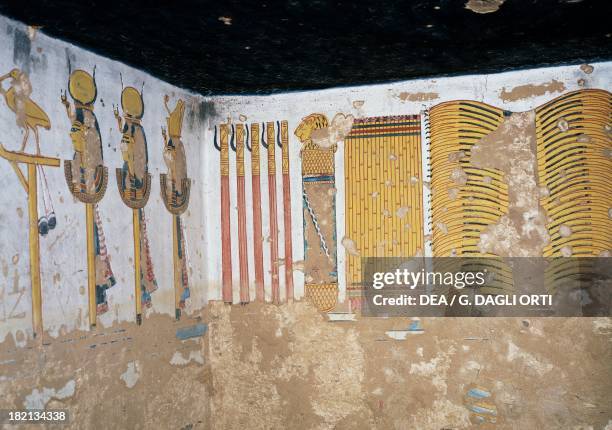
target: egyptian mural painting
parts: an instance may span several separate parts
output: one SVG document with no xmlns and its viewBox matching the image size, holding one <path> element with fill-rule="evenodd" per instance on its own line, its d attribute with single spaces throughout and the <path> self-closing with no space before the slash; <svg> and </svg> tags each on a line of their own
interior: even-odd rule
<svg viewBox="0 0 612 430">
<path fill-rule="evenodd" d="M 313 135 L 318 130 L 326 130 L 330 123 L 324 114 L 311 114 L 302 120 L 294 133 L 302 144 L 301 154 L 302 168 L 302 186 L 304 230 L 304 257 L 305 295 L 322 311 L 329 311 L 336 306 L 338 295 L 338 281 L 335 194 L 335 153 L 338 146 L 334 143 L 329 146 L 321 146 L 313 142 Z"/>
<path fill-rule="evenodd" d="M 221 217 L 220 222 L 221 226 L 222 276 L 222 298 L 225 303 L 232 303 L 233 299 L 232 294 L 232 270 L 230 224 L 230 201 L 229 178 L 229 157 L 228 134 L 228 124 L 221 124 L 219 128 L 219 142 L 217 142 L 217 127 L 215 127 L 214 147 L 219 151 L 220 173 L 220 191 Z"/>
<path fill-rule="evenodd" d="M 15 68 L 8 73 L 0 77 L 0 90 L 8 108 L 15 114 L 16 123 L 19 128 L 23 129 L 24 134 L 20 149 L 16 152 L 24 153 L 27 145 L 30 131 L 34 133 L 36 149 L 36 154 L 40 156 L 40 140 L 38 127 L 42 127 L 47 130 L 51 128 L 51 123 L 48 116 L 30 97 L 32 93 L 32 85 L 27 74 L 19 69 Z M 5 89 L 2 82 L 10 78 L 9 88 Z"/>
<path fill-rule="evenodd" d="M 39 127 L 49 130 L 51 126 L 50 119 L 43 109 L 30 98 L 32 91 L 32 86 L 27 74 L 19 69 L 14 69 L 0 77 L 0 91 L 7 106 L 15 116 L 17 126 L 24 131 L 24 135 L 19 150 L 8 150 L 0 142 L 0 156 L 9 162 L 28 198 L 29 241 L 32 319 L 33 336 L 42 340 L 43 326 L 41 279 L 40 274 L 40 248 L 39 235 L 45 237 L 48 232 L 56 227 L 57 222 L 45 173 L 43 167 L 59 167 L 60 163 L 59 159 L 41 155 Z M 30 131 L 34 134 L 36 149 L 36 153 L 26 152 Z M 8 90 L 3 86 L 6 79 L 10 79 Z M 42 202 L 43 216 L 39 218 L 39 210 Z M 21 164 L 26 164 L 26 174 L 22 171 Z M 39 185 L 41 193 L 39 198 Z"/>
<path fill-rule="evenodd" d="M 355 119 L 351 131 L 344 139 L 346 237 L 342 240 L 347 253 L 346 273 L 347 295 L 352 308 L 357 308 L 362 294 L 361 279 L 361 257 L 408 257 L 423 254 L 424 239 L 423 230 L 423 180 L 421 150 L 421 127 L 419 114 L 398 116 Z"/>
<path fill-rule="evenodd" d="M 274 123 L 269 121 L 266 125 L 266 134 L 267 142 L 262 139 L 262 143 L 267 150 L 268 188 L 269 217 L 270 239 L 271 295 L 273 303 L 280 303 L 279 267 L 278 240 L 277 198 L 276 177 L 276 159 L 275 155 L 276 151 L 275 140 Z"/>
<path fill-rule="evenodd" d="M 612 218 L 609 211 L 612 206 L 612 194 L 610 190 L 609 175 L 612 170 L 612 131 L 610 124 L 612 117 L 612 93 L 600 90 L 585 90 L 570 93 L 555 99 L 535 110 L 536 144 L 538 159 L 538 169 L 541 185 L 547 188 L 541 203 L 551 220 L 547 226 L 550 241 L 543 249 L 543 256 L 604 256 L 612 247 Z"/>
<path fill-rule="evenodd" d="M 442 103 L 425 112 L 429 120 L 425 131 L 429 138 L 431 183 L 426 182 L 423 170 L 420 115 L 356 119 L 344 141 L 346 235 L 341 241 L 346 252 L 347 296 L 352 309 L 358 307 L 361 294 L 360 277 L 360 257 L 403 257 L 424 255 L 426 241 L 432 241 L 432 256 L 486 256 L 496 273 L 483 292 L 494 294 L 513 289 L 512 270 L 503 258 L 517 256 L 606 256 L 612 246 L 612 227 L 609 213 L 612 197 L 606 190 L 605 172 L 610 172 L 610 93 L 599 90 L 581 90 L 558 98 L 532 111 L 513 113 L 477 101 L 461 101 Z M 312 207 L 311 196 L 324 195 L 324 189 L 309 193 L 311 177 L 321 175 L 322 171 L 312 166 L 312 159 L 323 165 L 321 153 L 307 154 L 308 149 L 318 148 L 308 138 L 313 129 L 329 127 L 323 115 L 310 115 L 295 132 L 303 143 L 304 208 L 306 296 L 313 297 L 320 309 L 331 308 L 320 304 L 323 299 L 312 293 L 313 287 L 335 279 L 320 280 L 320 260 L 313 250 L 312 242 L 327 245 L 326 235 L 333 237 L 335 231 L 324 231 L 318 213 L 333 214 L 331 202 L 323 210 Z M 424 235 L 423 189 L 430 189 L 431 235 Z M 330 264 L 328 273 L 334 274 L 334 265 Z M 325 247 L 321 245 L 319 254 L 325 255 Z M 333 173 L 331 159 L 327 171 Z"/>
<path fill-rule="evenodd" d="M 124 117 L 120 117 L 118 108 L 114 108 L 114 114 L 117 121 L 119 131 L 122 133 L 121 150 L 124 163 L 122 168 L 116 169 L 117 182 L 121 198 L 126 205 L 132 209 L 133 219 L 134 248 L 135 290 L 136 303 L 136 319 L 139 325 L 142 321 L 142 306 L 151 307 L 151 293 L 157 289 L 157 283 L 153 268 L 146 225 L 146 220 L 144 208 L 149 199 L 151 186 L 151 176 L 148 169 L 148 148 L 144 129 L 141 123 L 144 113 L 144 104 L 141 92 L 133 87 L 127 87 L 122 90 L 121 103 Z"/>
<path fill-rule="evenodd" d="M 236 143 L 233 148 L 236 155 L 236 188 L 238 217 L 239 266 L 240 287 L 239 289 L 240 303 L 245 304 L 250 302 L 248 263 L 248 256 L 246 208 L 245 181 L 245 129 L 248 134 L 248 126 L 241 124 L 237 124 L 235 128 L 235 138 Z"/>
<path fill-rule="evenodd" d="M 432 186 L 436 191 L 432 197 L 433 236 L 432 247 L 434 256 L 484 256 L 498 258 L 497 275 L 487 286 L 491 293 L 514 289 L 515 280 L 503 259 L 507 257 L 566 257 L 605 256 L 612 247 L 612 220 L 608 211 L 612 203 L 607 177 L 612 169 L 610 146 L 611 94 L 602 90 L 580 90 L 561 96 L 532 111 L 513 113 L 476 101 L 454 101 L 435 106 L 430 110 Z M 554 265 L 546 270 L 556 270 Z"/>
<path fill-rule="evenodd" d="M 106 194 L 108 175 L 104 162 L 102 139 L 94 108 L 97 97 L 95 66 L 93 74 L 83 70 L 75 70 L 69 74 L 67 91 L 63 91 L 60 99 L 70 123 L 69 135 L 73 152 L 72 160 L 64 160 L 64 175 L 69 190 L 74 198 L 86 206 L 87 265 L 89 326 L 95 328 L 98 316 L 108 311 L 107 290 L 116 284 L 107 247 L 100 213 L 97 204 Z M 34 337 L 41 337 L 43 330 L 42 303 L 43 299 L 40 270 L 40 239 L 45 237 L 58 226 L 54 206 L 43 167 L 60 167 L 60 159 L 41 155 L 40 127 L 48 130 L 52 127 L 49 117 L 38 104 L 31 99 L 32 87 L 27 74 L 15 68 L 0 78 L 0 91 L 8 108 L 16 116 L 16 125 L 24 131 L 18 150 L 7 149 L 0 143 L 0 156 L 8 161 L 28 197 L 30 264 L 32 296 L 32 324 Z M 122 200 L 137 210 L 138 231 L 135 235 L 139 242 L 139 267 L 142 304 L 150 304 L 150 294 L 157 286 L 151 262 L 143 208 L 148 198 L 150 186 L 146 138 L 140 122 L 144 112 L 141 94 L 132 87 L 122 93 L 123 120 L 114 111 L 123 136 L 122 146 L 125 163 L 118 175 Z M 189 200 L 190 180 L 187 176 L 185 151 L 181 139 L 182 121 L 185 109 L 184 101 L 179 100 L 172 112 L 164 99 L 168 111 L 167 128 L 163 130 L 164 143 L 164 158 L 169 172 L 160 178 L 163 188 L 162 196 L 167 208 L 173 215 L 173 230 L 176 235 L 174 251 L 175 257 L 175 277 L 177 288 L 177 310 L 183 307 L 189 295 L 185 234 L 180 215 L 186 210 Z M 31 139 L 36 153 L 27 152 Z M 26 173 L 22 171 L 21 164 L 26 164 Z M 5 83 L 10 79 L 7 89 Z"/>
<path fill-rule="evenodd" d="M 255 301 L 266 302 L 264 274 L 265 266 L 270 274 L 269 291 L 270 302 L 278 304 L 283 300 L 281 290 L 284 285 L 284 299 L 293 300 L 293 256 L 291 230 L 291 204 L 288 125 L 287 120 L 263 123 L 243 124 L 223 124 L 215 128 L 214 146 L 220 152 L 221 215 L 220 219 L 222 256 L 222 296 L 225 303 L 233 303 L 233 268 L 238 266 L 239 303 L 244 304 L 251 302 L 250 290 L 251 280 L 249 276 L 249 255 L 253 255 L 254 271 Z M 233 181 L 236 192 L 237 230 L 232 232 L 230 200 L 230 187 Z M 247 178 L 247 165 L 250 165 L 251 187 L 251 213 L 247 213 L 247 199 L 245 186 Z M 262 211 L 263 204 L 268 207 L 268 216 L 269 236 L 264 239 Z M 232 261 L 232 238 L 236 239 L 238 247 L 238 261 Z M 267 178 L 267 193 L 262 193 L 261 175 L 263 171 Z M 277 195 L 277 179 L 282 180 L 282 198 Z M 279 241 L 279 234 L 283 230 L 284 242 L 282 256 Z M 235 172 L 230 167 L 230 157 L 235 154 Z M 252 227 L 253 234 L 252 244 L 248 239 L 247 230 Z M 264 246 L 269 254 L 269 260 L 264 261 Z M 282 212 L 282 226 L 278 219 L 278 212 Z M 281 157 L 276 156 L 277 146 L 281 151 Z M 281 169 L 277 170 L 277 161 L 280 161 Z M 284 276 L 281 278 L 281 267 L 284 267 Z"/>
<path fill-rule="evenodd" d="M 542 251 L 544 257 L 609 257 L 612 249 L 612 197 L 609 176 L 612 171 L 612 130 L 610 126 L 612 118 L 612 93 L 600 90 L 585 90 L 565 94 L 535 109 L 536 148 L 538 163 L 537 167 L 540 184 L 545 192 L 541 193 L 541 204 L 548 217 L 547 232 L 550 239 Z M 578 274 L 587 273 L 596 263 L 594 258 L 586 259 L 588 266 L 585 271 L 584 259 L 577 265 L 574 260 L 556 258 L 546 269 L 547 281 L 560 271 Z M 546 288 L 554 293 L 558 283 L 547 282 Z"/>
<path fill-rule="evenodd" d="M 508 185 L 503 179 L 503 172 L 491 166 L 476 166 L 470 162 L 471 151 L 479 141 L 495 131 L 503 123 L 504 110 L 475 101 L 458 101 L 439 104 L 430 109 L 429 115 L 431 171 L 431 200 L 432 254 L 437 257 L 471 257 L 486 256 L 497 276 L 486 284 L 486 292 L 493 294 L 512 290 L 510 267 L 492 253 L 479 246 L 480 236 L 485 233 L 488 225 L 492 224 L 508 211 Z"/>
<path fill-rule="evenodd" d="M 600 89 L 570 92 L 528 112 L 511 112 L 481 102 L 464 100 L 436 104 L 429 111 L 431 185 L 424 182 L 420 115 L 383 116 L 355 119 L 344 139 L 345 235 L 346 267 L 337 267 L 335 145 L 319 146 L 317 132 L 331 127 L 325 114 L 309 114 L 294 131 L 301 144 L 305 293 L 321 310 L 328 311 L 336 307 L 338 292 L 338 270 L 346 270 L 348 299 L 352 302 L 361 295 L 360 257 L 421 256 L 426 240 L 431 240 L 433 256 L 483 256 L 499 258 L 499 278 L 487 286 L 490 294 L 513 288 L 513 281 L 502 259 L 515 256 L 574 257 L 607 255 L 612 247 L 611 197 L 606 179 L 612 168 L 610 153 L 611 94 Z M 221 185 L 222 235 L 224 285 L 224 299 L 232 303 L 233 279 L 238 279 L 240 303 L 250 303 L 249 285 L 255 281 L 255 299 L 265 301 L 264 288 L 269 287 L 272 303 L 280 303 L 283 284 L 287 300 L 293 298 L 288 121 L 272 121 L 259 124 L 221 124 L 219 137 Z M 60 97 L 70 124 L 73 158 L 64 162 L 64 175 L 71 194 L 86 207 L 86 222 L 90 326 L 95 327 L 97 316 L 108 310 L 107 290 L 116 284 L 98 206 L 106 192 L 107 178 L 100 127 L 93 109 L 98 95 L 94 73 L 78 69 L 69 74 L 68 91 Z M 24 130 L 24 138 L 13 152 L 0 145 L 0 155 L 7 160 L 28 194 L 34 332 L 41 333 L 42 323 L 38 241 L 57 226 L 43 167 L 59 167 L 59 160 L 41 155 L 40 130 L 52 127 L 48 115 L 30 98 L 33 89 L 26 74 L 16 69 L 0 77 L 0 87 L 6 106 L 16 115 L 16 125 Z M 122 115 L 114 111 L 122 135 L 121 148 L 124 164 L 116 173 L 121 200 L 133 210 L 138 321 L 157 286 L 151 258 L 144 210 L 151 189 L 147 140 L 141 122 L 145 113 L 142 93 L 131 86 L 121 92 Z M 190 295 L 187 246 L 181 215 L 188 209 L 191 182 L 181 135 L 185 104 L 179 99 L 172 110 L 165 96 L 166 126 L 163 130 L 163 156 L 168 171 L 160 177 L 162 200 L 172 216 L 175 304 L 177 319 Z M 431 188 L 432 238 L 424 237 L 423 186 Z M 229 187 L 237 193 L 237 230 L 232 232 Z M 264 286 L 264 247 L 269 249 L 270 285 Z M 238 259 L 232 262 L 231 240 L 237 237 Z M 249 253 L 253 253 L 255 280 L 249 278 Z M 245 190 L 249 162 L 252 196 Z M 267 179 L 267 192 L 261 193 L 262 167 Z M 262 220 L 261 205 L 269 207 L 268 217 Z M 269 226 L 270 237 L 263 238 L 262 224 Z M 25 151 L 33 138 L 37 153 Z M 230 157 L 235 157 L 236 171 L 230 171 Z M 247 230 L 253 227 L 253 243 L 249 243 Z M 281 228 L 284 232 L 284 243 L 278 243 Z M 248 212 L 247 199 L 251 199 L 252 214 Z M 27 175 L 19 165 L 27 165 Z"/>
<path fill-rule="evenodd" d="M 251 126 L 251 143 L 247 147 L 251 153 L 251 169 L 252 191 L 252 210 L 253 232 L 253 251 L 254 259 L 255 291 L 256 301 L 261 302 L 265 301 L 264 274 L 263 252 L 262 213 L 261 204 L 262 198 L 261 193 L 260 158 L 259 123 L 253 123 Z"/>
<path fill-rule="evenodd" d="M 294 296 L 293 269 L 293 256 L 291 200 L 289 147 L 288 121 L 277 121 L 277 139 L 281 147 L 281 158 L 283 189 L 283 214 L 284 240 L 285 281 L 286 291 L 286 297 L 288 301 L 293 300 Z"/>
<path fill-rule="evenodd" d="M 165 95 L 164 100 L 164 105 L 168 115 L 166 119 L 168 129 L 162 128 L 162 134 L 164 143 L 163 154 L 164 161 L 169 173 L 160 175 L 161 196 L 166 208 L 173 216 L 173 251 L 175 302 L 175 319 L 180 319 L 181 311 L 185 306 L 185 302 L 190 296 L 188 276 L 188 262 L 185 229 L 180 217 L 188 208 L 191 182 L 187 175 L 187 164 L 184 146 L 181 137 L 182 125 L 185 108 L 184 100 L 178 100 L 173 111 L 168 106 L 169 97 Z"/>
<path fill-rule="evenodd" d="M 86 205 L 86 226 L 88 277 L 89 309 L 90 326 L 96 326 L 96 315 L 108 311 L 106 291 L 116 283 L 107 249 L 101 218 L 97 204 L 105 195 L 108 179 L 108 171 L 104 165 L 102 140 L 99 126 L 94 110 L 97 93 L 94 70 L 93 76 L 84 70 L 76 70 L 70 74 L 68 85 L 70 95 L 73 100 L 73 106 L 68 100 L 65 93 L 60 96 L 71 124 L 70 137 L 74 151 L 73 159 L 64 161 L 65 178 L 69 189 L 75 199 Z"/>
</svg>

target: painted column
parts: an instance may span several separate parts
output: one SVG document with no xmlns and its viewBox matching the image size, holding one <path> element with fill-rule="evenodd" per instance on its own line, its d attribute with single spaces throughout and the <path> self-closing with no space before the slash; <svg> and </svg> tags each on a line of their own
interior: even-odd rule
<svg viewBox="0 0 612 430">
<path fill-rule="evenodd" d="M 276 304 L 280 303 L 278 256 L 278 229 L 276 193 L 276 175 L 275 152 L 275 142 L 274 123 L 269 121 L 266 125 L 266 130 L 268 157 L 268 176 L 269 198 L 270 234 L 271 277 L 272 289 L 272 302 Z"/>
<path fill-rule="evenodd" d="M 254 251 L 254 260 L 256 295 L 256 301 L 260 302 L 264 302 L 265 298 L 264 293 L 264 276 L 263 253 L 263 242 L 262 223 L 261 200 L 260 165 L 260 157 L 259 124 L 255 123 L 251 125 L 251 162 L 252 184 L 253 229 Z"/>
<path fill-rule="evenodd" d="M 285 264 L 285 273 L 286 295 L 288 301 L 293 300 L 294 295 L 293 272 L 292 237 L 291 224 L 292 226 L 291 207 L 291 196 L 289 170 L 290 172 L 289 161 L 288 123 L 288 122 L 285 120 L 280 122 L 280 133 L 282 144 L 282 165 L 283 187 L 284 232 L 285 246 L 284 258 Z"/>
<path fill-rule="evenodd" d="M 245 177 L 244 154 L 245 149 L 244 138 L 244 124 L 236 124 L 236 176 L 237 196 L 238 218 L 238 233 L 239 255 L 240 296 L 240 302 L 243 304 L 250 302 L 249 291 L 248 259 L 247 250 L 246 204 L 245 199 Z"/>
<path fill-rule="evenodd" d="M 221 185 L 221 230 L 222 264 L 222 298 L 225 303 L 231 304 L 233 300 L 232 295 L 232 273 L 231 250 L 230 213 L 229 165 L 228 124 L 220 124 L 220 163 Z"/>
</svg>

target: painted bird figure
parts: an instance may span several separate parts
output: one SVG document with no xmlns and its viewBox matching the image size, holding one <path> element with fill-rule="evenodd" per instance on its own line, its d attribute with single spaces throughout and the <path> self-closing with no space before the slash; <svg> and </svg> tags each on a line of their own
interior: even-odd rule
<svg viewBox="0 0 612 430">
<path fill-rule="evenodd" d="M 37 153 L 39 155 L 40 151 L 38 127 L 41 126 L 46 129 L 50 129 L 51 123 L 49 118 L 42 108 L 29 98 L 33 90 L 27 74 L 16 68 L 8 73 L 0 77 L 0 94 L 2 94 L 8 107 L 15 113 L 17 125 L 25 131 L 20 152 L 24 151 L 31 129 L 34 133 L 36 143 Z M 6 91 L 1 83 L 8 78 L 11 78 L 10 85 Z"/>
</svg>

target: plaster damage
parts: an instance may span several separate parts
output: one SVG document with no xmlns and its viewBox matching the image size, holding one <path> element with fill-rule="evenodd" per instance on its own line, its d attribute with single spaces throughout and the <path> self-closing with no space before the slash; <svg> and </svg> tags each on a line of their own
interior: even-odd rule
<svg viewBox="0 0 612 430">
<path fill-rule="evenodd" d="M 65 386 L 57 390 L 54 388 L 49 388 L 45 387 L 40 390 L 34 389 L 25 399 L 23 405 L 25 410 L 40 410 L 44 409 L 49 401 L 53 399 L 62 400 L 70 397 L 75 394 L 75 387 L 76 385 L 75 380 L 69 380 Z"/>
<path fill-rule="evenodd" d="M 170 364 L 175 365 L 186 365 L 192 362 L 198 363 L 200 364 L 204 364 L 204 359 L 202 356 L 201 351 L 197 350 L 193 350 L 188 353 L 186 358 L 182 353 L 178 351 L 175 352 L 170 361 Z"/>
<path fill-rule="evenodd" d="M 548 82 L 540 84 L 531 84 L 521 85 L 514 87 L 509 90 L 503 87 L 499 95 L 500 99 L 504 102 L 511 102 L 543 95 L 550 94 L 560 93 L 566 90 L 566 85 L 562 82 L 554 79 Z"/>
<path fill-rule="evenodd" d="M 211 328 L 210 349 L 215 394 L 212 400 L 213 421 L 221 428 L 237 428 L 245 425 L 251 428 L 326 428 L 361 409 L 362 383 L 364 376 L 364 358 L 356 332 L 328 324 L 311 306 L 304 303 L 295 303 L 281 308 L 251 304 L 245 314 L 238 309 L 216 304 L 210 305 L 210 324 Z M 283 334 L 278 339 L 277 333 Z"/>
<path fill-rule="evenodd" d="M 313 130 L 311 136 L 312 142 L 322 148 L 330 148 L 345 139 L 344 138 L 351 130 L 354 119 L 354 115 L 345 115 L 341 113 L 337 113 L 333 118 L 331 123 L 328 127 L 324 127 Z"/>
<path fill-rule="evenodd" d="M 326 322 L 310 304 L 298 303 L 282 307 L 272 306 L 229 307 L 216 302 L 210 306 L 210 361 L 213 376 L 212 421 L 220 428 L 299 428 L 332 429 L 412 428 L 438 430 L 442 428 L 467 428 L 476 421 L 465 393 L 476 386 L 487 391 L 496 410 L 497 428 L 570 428 L 587 422 L 595 428 L 603 428 L 609 419 L 599 412 L 606 409 L 608 388 L 605 380 L 610 374 L 609 365 L 596 357 L 612 352 L 608 319 L 597 319 L 597 325 L 586 319 L 560 319 L 531 318 L 526 325 L 517 319 L 507 318 L 488 319 L 486 324 L 475 318 L 454 319 L 451 326 L 445 318 L 424 318 L 422 322 L 425 332 L 419 336 L 408 336 L 401 340 L 388 338 L 384 333 L 401 331 L 410 321 L 405 318 L 382 319 L 362 318 L 334 323 Z M 541 402 L 541 398 L 550 398 L 549 402 Z M 588 358 L 582 353 L 590 350 Z"/>
<path fill-rule="evenodd" d="M 402 92 L 397 96 L 401 101 L 421 102 L 434 100 L 439 98 L 439 94 L 434 92 L 420 92 L 416 93 Z"/>
<path fill-rule="evenodd" d="M 529 111 L 522 113 L 513 113 L 506 117 L 496 130 L 483 138 L 471 150 L 470 162 L 475 167 L 497 169 L 503 173 L 503 179 L 508 185 L 508 213 L 501 216 L 497 223 L 489 226 L 480 236 L 479 248 L 481 253 L 488 253 L 508 257 L 518 257 L 541 256 L 543 248 L 550 242 L 547 227 L 547 215 L 540 203 L 540 192 L 537 175 L 537 169 L 535 133 L 535 112 Z"/>
<path fill-rule="evenodd" d="M 141 374 L 141 370 L 139 361 L 137 360 L 128 363 L 127 369 L 120 377 L 124 382 L 127 388 L 133 388 L 136 384 Z"/>
<path fill-rule="evenodd" d="M 192 429 L 211 428 L 209 422 L 210 370 L 197 357 L 206 357 L 206 338 L 199 337 L 183 341 L 176 338 L 176 330 L 190 325 L 190 321 L 176 323 L 169 316 L 152 315 L 142 327 L 131 323 L 117 324 L 110 328 L 89 332 L 71 332 L 49 340 L 43 345 L 29 340 L 25 348 L 19 347 L 9 338 L 0 345 L 0 366 L 2 370 L 0 380 L 1 408 L 19 409 L 28 408 L 69 409 L 70 421 L 64 428 L 81 430 L 98 429 L 103 422 L 105 428 L 181 428 L 191 425 Z M 187 365 L 175 365 L 170 363 L 177 353 L 184 357 L 196 358 Z M 196 407 L 183 407 L 183 405 L 199 405 Z"/>
</svg>

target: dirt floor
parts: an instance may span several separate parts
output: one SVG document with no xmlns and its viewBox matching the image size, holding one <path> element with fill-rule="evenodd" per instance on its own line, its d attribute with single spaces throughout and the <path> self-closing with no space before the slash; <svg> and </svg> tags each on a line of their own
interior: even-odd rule
<svg viewBox="0 0 612 430">
<path fill-rule="evenodd" d="M 156 315 L 146 319 L 141 327 L 128 323 L 92 333 L 75 333 L 18 349 L 8 339 L 0 348 L 0 409 L 32 407 L 67 408 L 71 415 L 70 429 L 116 428 L 153 429 L 482 429 L 612 429 L 610 398 L 612 391 L 612 323 L 610 319 L 570 318 L 424 318 L 418 323 L 422 331 L 404 332 L 413 321 L 406 318 L 358 318 L 354 321 L 332 322 L 308 304 L 231 306 L 211 302 L 199 318 L 188 318 L 178 323 L 165 316 Z M 200 322 L 209 324 L 204 336 L 178 341 L 176 330 Z M 485 398 L 474 401 L 473 392 L 486 394 Z"/>
</svg>

